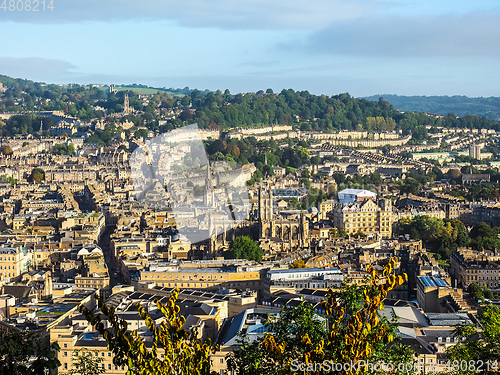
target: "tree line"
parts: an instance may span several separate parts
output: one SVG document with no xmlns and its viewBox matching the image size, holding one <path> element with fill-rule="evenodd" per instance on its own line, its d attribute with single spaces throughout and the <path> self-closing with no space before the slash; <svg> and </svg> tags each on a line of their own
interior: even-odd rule
<svg viewBox="0 0 500 375">
<path fill-rule="evenodd" d="M 452 113 L 456 113 L 460 118 L 469 114 L 474 114 L 482 117 L 484 116 L 492 120 L 496 120 L 500 119 L 500 97 L 485 97 L 474 98 L 463 96 L 410 96 L 388 95 L 381 95 L 384 99 L 389 101 L 394 107 L 404 111 L 417 111 L 445 115 Z M 377 100 L 380 96 L 372 96 L 365 98 L 371 100 Z"/>
<path fill-rule="evenodd" d="M 493 228 L 484 222 L 478 224 L 472 228 L 470 233 L 462 222 L 458 220 L 434 218 L 426 215 L 421 215 L 410 219 L 406 218 L 400 219 L 397 223 L 396 235 L 409 234 L 412 239 L 418 240 L 422 240 L 425 246 L 430 249 L 444 259 L 449 259 L 450 255 L 460 247 L 470 246 L 479 250 L 485 249 L 492 250 L 500 247 L 500 239 L 497 237 L 500 232 L 500 227 Z"/>
<path fill-rule="evenodd" d="M 500 130 L 500 122 L 475 115 L 466 115 L 459 117 L 453 114 L 448 114 L 442 117 L 430 116 L 424 113 L 412 111 L 400 112 L 384 99 L 371 100 L 355 98 L 347 93 L 332 95 L 314 95 L 306 91 L 295 91 L 291 89 L 285 89 L 278 93 L 268 90 L 249 93 L 231 94 L 229 90 L 222 91 L 180 90 L 190 95 L 179 96 L 159 90 L 148 98 L 147 104 L 139 99 L 139 94 L 133 91 L 134 87 L 127 91 L 109 92 L 101 87 L 75 85 L 47 85 L 26 80 L 16 80 L 3 76 L 0 80 L 8 88 L 0 97 L 0 111 L 41 110 L 60 110 L 69 115 L 88 121 L 105 117 L 104 111 L 96 108 L 104 108 L 109 115 L 123 111 L 124 96 L 128 95 L 131 106 L 148 115 L 130 115 L 136 126 L 143 125 L 149 129 L 164 132 L 183 125 L 196 122 L 202 127 L 218 127 L 224 131 L 235 127 L 266 126 L 276 124 L 293 125 L 303 130 L 326 131 L 349 130 L 359 130 L 373 132 L 398 130 L 405 134 L 412 134 L 414 143 L 418 143 L 428 139 L 428 132 L 424 125 L 465 128 L 489 128 Z M 166 123 L 160 127 L 158 122 L 162 114 L 172 110 L 181 110 L 180 116 L 170 117 Z M 18 130 L 13 134 L 24 134 Z"/>
</svg>

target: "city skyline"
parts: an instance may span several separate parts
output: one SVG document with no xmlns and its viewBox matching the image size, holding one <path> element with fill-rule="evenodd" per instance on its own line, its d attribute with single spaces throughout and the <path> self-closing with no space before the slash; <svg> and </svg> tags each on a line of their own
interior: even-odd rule
<svg viewBox="0 0 500 375">
<path fill-rule="evenodd" d="M 233 92 L 246 92 L 269 88 L 279 91 L 285 87 L 330 95 L 346 91 L 355 96 L 366 96 L 378 94 L 500 96 L 496 74 L 499 68 L 497 35 L 500 30 L 500 6 L 491 0 L 472 2 L 391 1 L 317 1 L 313 5 L 296 1 L 267 3 L 260 1 L 247 2 L 222 0 L 208 4 L 198 1 L 187 1 L 182 3 L 153 1 L 143 4 L 127 1 L 109 1 L 104 4 L 94 1 L 53 2 L 53 9 L 39 12 L 2 9 L 1 32 L 5 35 L 3 51 L 0 55 L 0 74 L 50 83 L 146 84 L 156 87 L 186 87 L 215 90 L 228 88 Z"/>
</svg>

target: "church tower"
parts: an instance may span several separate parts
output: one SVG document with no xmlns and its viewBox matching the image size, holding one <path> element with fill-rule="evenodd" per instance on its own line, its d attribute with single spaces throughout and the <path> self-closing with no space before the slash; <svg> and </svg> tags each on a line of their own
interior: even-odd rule
<svg viewBox="0 0 500 375">
<path fill-rule="evenodd" d="M 204 205 L 207 207 L 214 207 L 215 202 L 214 195 L 213 183 L 210 165 L 211 164 L 207 163 L 207 172 L 205 180 L 205 188 Z"/>
<path fill-rule="evenodd" d="M 268 202 L 267 219 L 268 221 L 272 221 L 273 219 L 273 191 L 271 183 L 268 180 Z"/>
<path fill-rule="evenodd" d="M 273 202 L 272 189 L 271 184 L 267 181 L 262 180 L 259 189 L 258 203 L 259 205 L 259 215 L 260 237 L 271 237 L 274 235 L 273 226 Z"/>
<path fill-rule="evenodd" d="M 124 98 L 123 113 L 125 115 L 126 115 L 130 114 L 131 110 L 130 111 L 129 98 L 127 93 L 126 93 Z"/>
<path fill-rule="evenodd" d="M 273 218 L 273 202 L 272 189 L 271 184 L 267 181 L 262 180 L 259 189 L 258 201 L 259 203 L 259 221 L 271 221 Z"/>
</svg>

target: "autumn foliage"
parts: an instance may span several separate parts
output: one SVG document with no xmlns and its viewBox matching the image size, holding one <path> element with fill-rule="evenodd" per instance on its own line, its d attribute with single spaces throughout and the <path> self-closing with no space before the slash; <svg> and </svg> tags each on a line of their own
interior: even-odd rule
<svg viewBox="0 0 500 375">
<path fill-rule="evenodd" d="M 228 365 L 236 374 L 269 375 L 279 375 L 298 374 L 291 369 L 293 360 L 306 364 L 330 363 L 352 363 L 350 369 L 341 373 L 351 375 L 363 373 L 367 370 L 357 364 L 392 359 L 408 361 L 411 356 L 410 351 L 404 348 L 395 351 L 386 346 L 394 340 L 394 330 L 387 320 L 379 317 L 378 312 L 389 291 L 403 284 L 407 279 L 406 274 L 397 276 L 392 273 L 397 259 L 393 258 L 385 267 L 381 276 L 370 266 L 367 271 L 370 275 L 368 285 L 348 289 L 339 293 L 330 290 L 323 305 L 326 316 L 327 327 L 311 315 L 315 313 L 302 303 L 297 309 L 286 310 L 280 320 L 271 325 L 271 329 L 261 341 L 246 345 L 229 357 Z M 136 331 L 129 331 L 127 322 L 116 317 L 114 307 L 108 307 L 98 298 L 98 307 L 107 318 L 109 329 L 105 326 L 100 316 L 81 306 L 81 311 L 108 343 L 108 349 L 114 353 L 114 365 L 128 366 L 127 374 L 156 375 L 210 375 L 210 355 L 214 350 L 209 339 L 203 343 L 198 339 L 196 330 L 183 330 L 185 318 L 180 315 L 180 308 L 175 303 L 180 291 L 176 290 L 170 297 L 166 306 L 155 299 L 156 306 L 166 318 L 157 325 L 142 305 L 137 303 L 138 312 L 152 334 L 152 343 L 146 344 Z M 322 370 L 308 370 L 307 374 L 318 375 L 323 374 Z M 299 325 L 298 331 L 286 324 Z"/>
<path fill-rule="evenodd" d="M 392 333 L 389 332 L 387 322 L 382 322 L 378 315 L 378 311 L 389 291 L 404 283 L 407 279 L 406 274 L 397 276 L 392 273 L 396 262 L 394 258 L 384 267 L 382 277 L 371 266 L 367 269 L 371 276 L 370 284 L 364 290 L 364 299 L 363 306 L 351 315 L 347 314 L 346 307 L 338 302 L 336 295 L 330 289 L 328 297 L 324 302 L 324 307 L 329 321 L 328 337 L 319 341 L 319 343 L 313 343 L 307 334 L 302 337 L 303 345 L 307 348 L 303 353 L 302 363 L 322 363 L 327 360 L 336 363 L 351 363 L 355 364 L 368 362 L 377 346 L 389 344 L 394 339 Z M 277 362 L 290 359 L 286 354 L 287 342 L 277 342 L 270 332 L 265 339 L 264 346 L 269 354 L 275 358 Z M 362 366 L 351 366 L 348 371 L 342 372 L 349 375 L 358 374 L 363 370 Z M 315 375 L 323 374 L 320 370 L 306 372 Z M 289 374 L 296 373 L 290 370 Z"/>
<path fill-rule="evenodd" d="M 108 343 L 108 350 L 112 351 L 114 355 L 113 361 L 116 366 L 128 366 L 127 374 L 156 375 L 203 375 L 210 374 L 210 367 L 211 341 L 200 342 L 195 329 L 187 330 L 182 328 L 185 322 L 185 318 L 179 314 L 180 308 L 175 304 L 180 290 L 175 290 L 170 297 L 166 306 L 155 299 L 156 306 L 163 314 L 165 318 L 160 324 L 156 324 L 141 304 L 137 304 L 139 314 L 152 334 L 152 345 L 147 346 L 143 339 L 136 331 L 129 331 L 127 322 L 116 316 L 114 307 L 107 307 L 98 297 L 98 307 L 107 318 L 110 328 L 105 328 L 101 318 L 100 314 L 95 314 L 82 305 L 80 309 L 87 319 L 103 336 Z M 160 360 L 160 354 L 164 355 Z"/>
</svg>

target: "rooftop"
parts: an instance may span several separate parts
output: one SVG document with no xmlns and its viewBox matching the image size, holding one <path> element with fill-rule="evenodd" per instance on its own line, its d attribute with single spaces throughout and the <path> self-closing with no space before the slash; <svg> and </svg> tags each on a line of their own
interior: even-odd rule
<svg viewBox="0 0 500 375">
<path fill-rule="evenodd" d="M 439 277 L 427 276 L 419 276 L 417 279 L 423 283 L 425 287 L 451 287 L 447 282 Z"/>
</svg>

